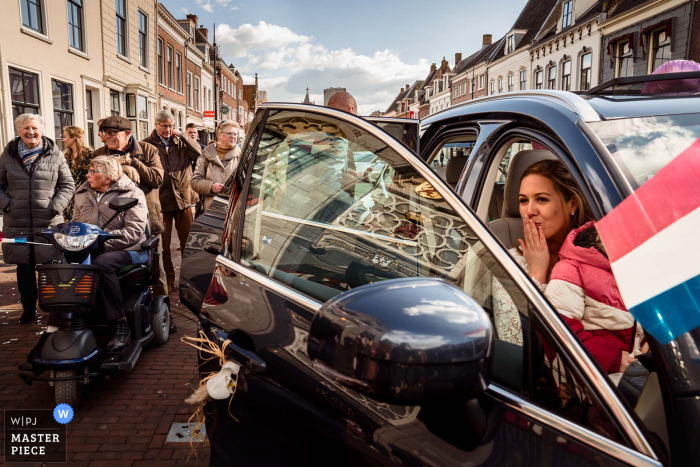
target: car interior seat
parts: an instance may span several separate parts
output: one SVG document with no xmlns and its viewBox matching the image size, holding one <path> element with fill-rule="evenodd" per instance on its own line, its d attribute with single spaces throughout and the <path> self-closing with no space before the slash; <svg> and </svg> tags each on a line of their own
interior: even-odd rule
<svg viewBox="0 0 700 467">
<path fill-rule="evenodd" d="M 466 156 L 457 156 L 450 159 L 446 167 L 446 181 L 454 190 L 459 181 L 464 168 L 469 158 L 470 157 Z"/>
<path fill-rule="evenodd" d="M 503 195 L 504 199 L 501 217 L 490 222 L 489 226 L 494 235 L 509 249 L 518 244 L 517 240 L 523 237 L 523 226 L 519 211 L 519 189 L 522 177 L 525 171 L 531 166 L 537 162 L 544 160 L 557 160 L 556 156 L 548 150 L 525 150 L 519 152 L 512 157 L 506 179 Z"/>
</svg>

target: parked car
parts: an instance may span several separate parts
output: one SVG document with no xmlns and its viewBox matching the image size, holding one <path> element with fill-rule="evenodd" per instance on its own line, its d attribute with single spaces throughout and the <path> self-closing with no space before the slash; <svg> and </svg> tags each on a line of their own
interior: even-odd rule
<svg viewBox="0 0 700 467">
<path fill-rule="evenodd" d="M 212 448 L 212 465 L 523 465 L 687 465 L 700 463 L 699 427 L 700 411 L 700 330 L 696 328 L 663 346 L 649 335 L 652 357 L 643 362 L 650 372 L 638 401 L 631 405 L 618 391 L 531 280 L 506 251 L 521 234 L 516 190 L 525 167 L 542 158 L 559 158 L 573 174 L 598 220 L 674 157 L 675 143 L 648 151 L 649 134 L 673 143 L 680 136 L 691 142 L 700 138 L 698 96 L 648 96 L 600 91 L 586 95 L 552 91 L 517 92 L 485 98 L 446 110 L 421 122 L 420 157 L 379 128 L 356 116 L 319 106 L 265 103 L 258 110 L 238 168 L 208 213 L 196 221 L 183 264 L 181 299 L 198 315 L 201 329 L 218 344 L 230 339 L 226 355 L 243 366 L 234 398 L 207 406 L 207 432 Z M 501 339 L 493 332 L 493 282 L 499 281 L 519 310 L 523 346 Z M 354 153 L 361 153 L 367 170 L 352 176 L 346 169 Z M 440 152 L 449 156 L 444 174 L 429 168 Z M 217 371 L 216 362 L 202 362 L 201 373 Z"/>
</svg>

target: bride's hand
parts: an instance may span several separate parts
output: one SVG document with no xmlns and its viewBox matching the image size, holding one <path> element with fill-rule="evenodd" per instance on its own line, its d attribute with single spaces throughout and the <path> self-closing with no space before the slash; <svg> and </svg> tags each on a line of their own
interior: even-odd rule
<svg viewBox="0 0 700 467">
<path fill-rule="evenodd" d="M 518 239 L 529 269 L 528 274 L 542 284 L 546 284 L 550 261 L 550 255 L 545 236 L 542 228 L 537 226 L 531 219 L 523 219 L 524 233 L 524 239 Z"/>
</svg>

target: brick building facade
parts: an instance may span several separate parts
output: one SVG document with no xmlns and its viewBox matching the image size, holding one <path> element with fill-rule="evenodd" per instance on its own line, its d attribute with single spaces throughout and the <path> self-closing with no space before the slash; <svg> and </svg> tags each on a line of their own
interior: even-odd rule
<svg viewBox="0 0 700 467">
<path fill-rule="evenodd" d="M 186 50 L 185 45 L 189 39 L 189 33 L 183 29 L 162 4 L 158 4 L 158 22 L 156 52 L 157 61 L 156 70 L 157 92 L 159 97 L 158 108 L 171 111 L 175 121 L 175 127 L 183 132 L 186 124 L 187 104 L 185 92 L 186 82 Z"/>
</svg>

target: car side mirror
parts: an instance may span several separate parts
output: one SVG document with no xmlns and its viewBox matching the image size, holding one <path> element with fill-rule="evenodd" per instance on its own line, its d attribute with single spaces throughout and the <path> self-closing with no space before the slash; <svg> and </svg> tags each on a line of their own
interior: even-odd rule
<svg viewBox="0 0 700 467">
<path fill-rule="evenodd" d="M 492 325 L 487 313 L 470 297 L 458 288 L 440 279 L 430 278 L 401 278 L 367 285 L 339 294 L 324 304 L 313 320 L 308 339 L 308 354 L 317 370 L 340 382 L 380 400 L 398 403 L 411 403 L 450 398 L 473 398 L 485 391 L 489 384 L 493 349 Z"/>
<path fill-rule="evenodd" d="M 139 201 L 137 198 L 129 197 L 121 197 L 117 198 L 109 202 L 109 208 L 115 211 L 119 212 L 128 210 L 132 208 L 137 205 Z"/>
</svg>

